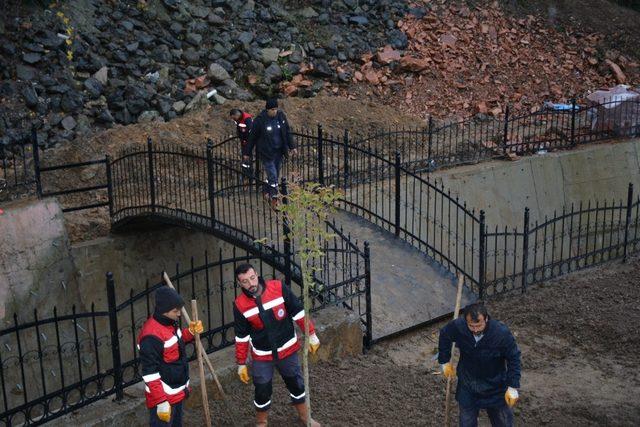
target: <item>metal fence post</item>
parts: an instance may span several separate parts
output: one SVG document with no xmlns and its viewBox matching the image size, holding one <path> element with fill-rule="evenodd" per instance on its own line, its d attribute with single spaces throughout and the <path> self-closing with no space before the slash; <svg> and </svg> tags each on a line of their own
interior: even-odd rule
<svg viewBox="0 0 640 427">
<path fill-rule="evenodd" d="M 526 292 L 527 282 L 528 256 L 529 232 L 529 226 L 530 228 L 529 220 L 530 212 L 528 207 L 526 207 L 524 212 L 523 235 L 523 248 L 522 271 L 522 292 L 525 293 Z"/>
<path fill-rule="evenodd" d="M 107 154 L 105 157 L 106 174 L 107 182 L 108 204 L 110 220 L 112 220 L 114 212 L 113 189 L 113 182 L 111 164 L 111 157 Z"/>
<path fill-rule="evenodd" d="M 291 285 L 292 267 L 291 269 L 292 262 L 291 261 L 292 255 L 291 250 L 290 231 L 289 222 L 286 215 L 283 215 L 283 232 L 284 238 L 283 242 L 284 262 L 285 284 L 290 287 Z M 288 205 L 288 191 L 286 178 L 283 177 L 281 180 L 281 189 L 282 201 L 283 205 Z"/>
<path fill-rule="evenodd" d="M 432 152 L 433 130 L 433 117 L 429 115 L 428 124 L 428 147 L 427 164 L 429 165 L 428 170 L 430 173 L 430 166 L 432 163 Z"/>
<path fill-rule="evenodd" d="M 34 175 L 36 186 L 36 190 L 38 198 L 42 198 L 42 189 L 41 178 L 40 163 L 39 150 L 37 138 L 37 133 L 35 127 L 32 127 L 31 138 L 32 136 L 32 153 L 34 161 Z"/>
<path fill-rule="evenodd" d="M 505 156 L 507 154 L 508 146 L 508 134 L 509 120 L 510 110 L 509 105 L 506 106 L 505 117 L 504 125 L 503 142 L 504 152 Z"/>
<path fill-rule="evenodd" d="M 485 214 L 484 210 L 480 210 L 479 239 L 479 276 L 478 280 L 479 288 L 479 299 L 484 299 L 485 283 L 485 276 L 486 270 L 485 266 L 487 253 L 486 255 L 485 236 L 486 232 L 485 227 Z"/>
<path fill-rule="evenodd" d="M 629 229 L 631 220 L 631 216 L 633 203 L 633 184 L 629 183 L 628 189 L 628 193 L 626 210 L 625 227 L 624 235 L 623 258 L 623 262 L 627 262 L 628 246 L 628 241 Z"/>
<path fill-rule="evenodd" d="M 576 100 L 572 98 L 571 106 L 572 104 L 571 117 L 571 133 L 570 138 L 571 145 L 572 147 L 576 145 L 575 136 L 575 129 L 576 109 Z"/>
<path fill-rule="evenodd" d="M 369 244 L 366 240 L 364 243 L 365 281 L 365 292 L 366 314 L 366 325 L 365 348 L 367 349 L 371 348 L 372 342 L 373 341 L 372 334 L 372 313 L 371 290 L 371 278 L 370 255 L 370 248 Z"/>
<path fill-rule="evenodd" d="M 155 212 L 156 203 L 155 184 L 154 168 L 153 155 L 153 145 L 152 140 L 149 136 L 147 139 L 148 153 L 149 182 L 150 184 L 149 190 L 150 192 L 150 198 L 152 210 Z"/>
<path fill-rule="evenodd" d="M 349 136 L 348 129 L 345 129 L 343 138 L 345 150 L 344 152 L 343 175 L 344 183 L 343 187 L 346 191 L 347 184 L 349 177 Z"/>
<path fill-rule="evenodd" d="M 214 191 L 214 182 L 213 155 L 213 143 L 210 137 L 207 141 L 206 153 L 207 163 L 207 169 L 208 191 L 209 203 L 210 211 L 211 227 L 213 230 L 215 222 L 215 214 Z"/>
<path fill-rule="evenodd" d="M 112 272 L 108 272 L 106 275 L 106 279 L 108 306 L 109 321 L 111 342 L 114 382 L 114 386 L 116 394 L 116 400 L 121 400 L 123 396 L 122 366 L 121 361 L 119 344 L 119 340 L 116 299 L 115 294 L 115 285 Z"/>
<path fill-rule="evenodd" d="M 318 180 L 321 186 L 325 186 L 324 179 L 324 170 L 323 147 L 323 134 L 322 125 L 318 123 L 317 142 L 317 153 L 318 175 Z"/>
<path fill-rule="evenodd" d="M 400 234 L 400 196 L 401 192 L 400 173 L 400 154 L 398 150 L 395 153 L 395 234 L 398 238 Z"/>
</svg>

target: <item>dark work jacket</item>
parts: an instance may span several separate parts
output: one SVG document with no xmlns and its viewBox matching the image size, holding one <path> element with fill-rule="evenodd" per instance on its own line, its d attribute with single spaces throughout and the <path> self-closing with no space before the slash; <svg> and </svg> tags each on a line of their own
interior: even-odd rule
<svg viewBox="0 0 640 427">
<path fill-rule="evenodd" d="M 289 149 L 295 148 L 289 124 L 286 117 L 285 113 L 278 109 L 276 117 L 278 123 L 278 127 L 269 126 L 269 119 L 266 110 L 263 110 L 254 120 L 249 136 L 249 140 L 246 151 L 251 154 L 255 146 L 261 157 L 270 160 L 274 159 L 279 155 L 286 157 Z M 273 132 L 279 132 L 281 137 L 282 145 L 280 148 L 274 148 Z"/>
<path fill-rule="evenodd" d="M 458 384 L 456 394 L 456 398 L 461 406 L 483 408 L 498 406 L 502 404 L 507 387 L 519 388 L 521 371 L 520 358 L 520 351 L 513 336 L 506 325 L 498 321 L 489 319 L 482 339 L 476 343 L 473 335 L 468 328 L 465 318 L 461 317 L 446 325 L 440 332 L 438 362 L 442 364 L 449 362 L 451 358 L 451 346 L 454 341 L 460 352 L 460 358 L 457 368 Z"/>
</svg>

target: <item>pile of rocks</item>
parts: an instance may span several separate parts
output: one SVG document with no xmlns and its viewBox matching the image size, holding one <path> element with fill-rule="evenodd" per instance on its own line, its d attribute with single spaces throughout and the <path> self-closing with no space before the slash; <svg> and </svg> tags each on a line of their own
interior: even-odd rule
<svg viewBox="0 0 640 427">
<path fill-rule="evenodd" d="M 351 82 L 352 74 L 339 71 L 340 64 L 358 60 L 363 53 L 387 44 L 399 49 L 407 48 L 407 36 L 396 27 L 409 8 L 404 1 L 376 0 L 255 1 L 251 0 L 150 0 L 137 2 L 71 0 L 53 8 L 33 10 L 18 17 L 5 17 L 0 26 L 0 73 L 3 81 L 0 85 L 0 145 L 8 145 L 27 137 L 32 126 L 36 125 L 40 144 L 49 146 L 100 127 L 156 120 L 168 120 L 209 102 L 224 103 L 226 99 L 249 100 L 278 94 L 283 88 L 283 82 L 304 80 L 311 83 L 297 91 L 288 90 L 286 95 L 313 96 L 329 82 Z M 70 17 L 67 23 L 61 16 Z"/>
</svg>

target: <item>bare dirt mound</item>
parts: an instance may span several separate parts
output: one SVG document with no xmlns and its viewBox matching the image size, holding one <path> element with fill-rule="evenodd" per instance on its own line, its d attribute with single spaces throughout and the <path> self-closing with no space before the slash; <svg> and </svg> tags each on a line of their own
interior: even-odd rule
<svg viewBox="0 0 640 427">
<path fill-rule="evenodd" d="M 565 277 L 531 289 L 526 295 L 513 294 L 490 302 L 490 311 L 495 318 L 505 321 L 516 335 L 522 351 L 523 373 L 520 403 L 516 408 L 516 424 L 530 426 L 548 425 L 557 426 L 577 425 L 584 426 L 637 426 L 640 422 L 640 403 L 634 398 L 640 391 L 640 374 L 637 367 L 640 362 L 640 338 L 637 332 L 640 316 L 636 306 L 640 296 L 640 259 L 627 264 L 609 264 Z M 355 358 L 312 366 L 313 404 L 315 417 L 326 426 L 368 425 L 387 426 L 441 426 L 443 422 L 444 383 L 431 359 L 437 341 L 436 328 L 419 331 L 411 335 L 375 347 L 369 354 Z M 237 384 L 226 390 L 245 426 L 253 424 L 252 387 Z M 273 425 L 295 425 L 294 411 L 286 404 L 288 397 L 281 380 L 274 384 L 274 402 L 270 420 Z M 186 414 L 186 425 L 199 426 L 203 415 L 194 410 Z M 214 414 L 221 414 L 221 409 L 216 402 Z"/>
<path fill-rule="evenodd" d="M 156 142 L 173 143 L 190 147 L 204 146 L 208 137 L 215 141 L 235 135 L 235 126 L 229 118 L 229 109 L 240 108 L 254 115 L 259 114 L 264 107 L 264 101 L 243 102 L 231 101 L 221 106 L 212 105 L 167 122 L 151 122 L 124 126 L 116 125 L 111 129 L 100 131 L 88 137 L 78 138 L 72 143 L 46 150 L 44 156 L 45 161 L 53 162 L 58 160 L 77 161 L 100 157 L 106 154 L 116 155 L 122 148 L 145 143 L 149 136 Z M 345 129 L 355 133 L 365 134 L 387 130 L 396 127 L 415 127 L 425 124 L 417 122 L 414 116 L 397 111 L 395 108 L 378 103 L 357 101 L 341 97 L 320 96 L 315 98 L 288 98 L 280 101 L 280 106 L 286 113 L 293 129 L 305 128 L 314 129 L 321 123 L 325 133 L 341 138 Z"/>
</svg>

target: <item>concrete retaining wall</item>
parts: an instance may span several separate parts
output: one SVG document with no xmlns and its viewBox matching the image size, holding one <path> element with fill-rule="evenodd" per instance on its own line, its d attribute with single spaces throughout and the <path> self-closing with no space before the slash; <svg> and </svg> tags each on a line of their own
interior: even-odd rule
<svg viewBox="0 0 640 427">
<path fill-rule="evenodd" d="M 524 157 L 515 162 L 497 161 L 439 171 L 431 176 L 441 182 L 469 206 L 485 210 L 489 227 L 497 225 L 522 226 L 524 208 L 529 207 L 532 222 L 547 215 L 552 216 L 555 209 L 561 211 L 563 207 L 582 201 L 626 200 L 628 182 L 633 182 L 637 195 L 640 190 L 640 140 L 589 145 L 573 150 Z"/>
</svg>

